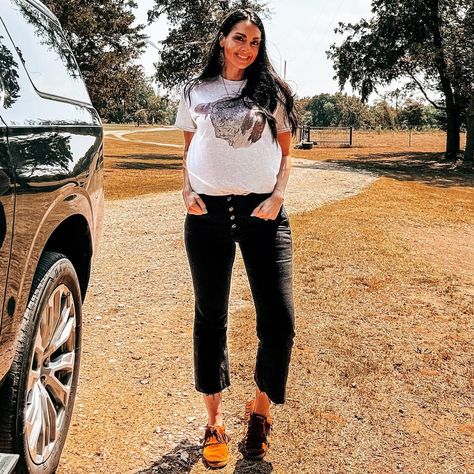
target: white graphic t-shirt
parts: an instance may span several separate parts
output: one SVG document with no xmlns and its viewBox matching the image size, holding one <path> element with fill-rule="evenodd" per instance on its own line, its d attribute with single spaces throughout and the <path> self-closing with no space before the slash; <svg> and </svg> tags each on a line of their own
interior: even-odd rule
<svg viewBox="0 0 474 474">
<path fill-rule="evenodd" d="M 183 130 L 195 132 L 189 148 L 186 161 L 191 187 L 195 192 L 213 195 L 260 193 L 269 193 L 273 191 L 281 160 L 281 149 L 277 141 L 273 139 L 271 131 L 264 113 L 254 104 L 251 109 L 245 104 L 243 99 L 229 100 L 238 96 L 246 81 L 229 81 L 220 76 L 214 80 L 199 84 L 191 90 L 190 102 L 184 95 L 184 87 L 181 96 L 175 126 Z M 278 133 L 290 130 L 282 104 L 279 102 L 274 114 Z"/>
</svg>

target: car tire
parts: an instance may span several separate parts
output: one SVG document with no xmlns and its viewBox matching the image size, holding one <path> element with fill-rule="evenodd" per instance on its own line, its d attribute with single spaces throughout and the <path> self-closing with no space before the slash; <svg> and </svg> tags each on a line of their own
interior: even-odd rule
<svg viewBox="0 0 474 474">
<path fill-rule="evenodd" d="M 81 309 L 82 301 L 78 277 L 72 264 L 64 255 L 54 252 L 44 252 L 39 262 L 30 294 L 30 299 L 22 323 L 21 334 L 12 366 L 0 389 L 0 452 L 19 454 L 20 459 L 15 472 L 24 473 L 54 473 L 58 465 L 67 434 L 72 413 L 79 373 L 82 327 Z"/>
</svg>

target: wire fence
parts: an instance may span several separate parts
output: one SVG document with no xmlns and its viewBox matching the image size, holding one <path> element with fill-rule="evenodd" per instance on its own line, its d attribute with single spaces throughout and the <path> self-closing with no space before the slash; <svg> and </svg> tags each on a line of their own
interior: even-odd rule
<svg viewBox="0 0 474 474">
<path fill-rule="evenodd" d="M 353 143 L 353 127 L 318 127 L 302 126 L 299 131 L 299 148 L 312 148 L 312 146 L 325 146 L 350 147 Z"/>
<path fill-rule="evenodd" d="M 350 127 L 341 128 L 337 127 L 304 127 L 304 130 L 300 127 L 296 140 L 295 148 L 305 149 L 318 148 L 345 148 L 347 147 L 369 149 L 388 149 L 392 148 L 409 149 L 417 149 L 425 151 L 443 151 L 446 145 L 446 132 L 442 130 L 423 130 L 421 131 L 409 129 L 395 130 L 381 130 L 352 129 L 352 136 L 350 136 Z M 466 143 L 466 133 L 462 132 L 460 137 L 461 139 L 461 148 L 464 148 Z"/>
</svg>

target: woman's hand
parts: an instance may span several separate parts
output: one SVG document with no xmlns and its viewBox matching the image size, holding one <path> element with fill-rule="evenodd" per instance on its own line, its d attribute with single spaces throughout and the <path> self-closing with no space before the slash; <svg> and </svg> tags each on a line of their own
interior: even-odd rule
<svg viewBox="0 0 474 474">
<path fill-rule="evenodd" d="M 183 198 L 188 214 L 199 215 L 206 214 L 207 210 L 204 202 L 201 198 L 197 193 L 193 191 L 183 190 Z"/>
<path fill-rule="evenodd" d="M 280 190 L 275 190 L 270 197 L 265 200 L 254 209 L 251 216 L 266 220 L 275 220 L 279 213 L 283 203 L 284 199 L 284 195 Z"/>
</svg>

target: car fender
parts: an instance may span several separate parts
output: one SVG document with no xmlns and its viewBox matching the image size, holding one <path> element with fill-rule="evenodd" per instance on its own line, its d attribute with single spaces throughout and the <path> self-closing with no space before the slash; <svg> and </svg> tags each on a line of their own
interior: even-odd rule
<svg viewBox="0 0 474 474">
<path fill-rule="evenodd" d="M 90 245 L 93 246 L 95 228 L 94 209 L 88 193 L 81 187 L 73 183 L 69 183 L 62 187 L 55 198 L 46 208 L 45 212 L 35 217 L 38 221 L 36 233 L 32 236 L 30 244 L 24 249 L 24 241 L 15 248 L 15 242 L 12 251 L 12 268 L 6 288 L 6 306 L 0 336 L 0 379 L 9 369 L 14 355 L 24 313 L 28 304 L 32 282 L 36 271 L 37 265 L 47 243 L 53 233 L 64 221 L 74 216 L 79 216 L 86 220 L 89 231 Z M 22 215 L 22 211 L 26 214 L 27 205 L 17 214 L 15 225 L 16 232 L 21 232 L 21 219 L 32 218 L 27 215 Z M 12 297 L 15 301 L 14 310 L 11 312 Z M 26 262 L 22 267 L 21 262 Z M 35 202 L 39 199 L 35 196 Z"/>
</svg>

